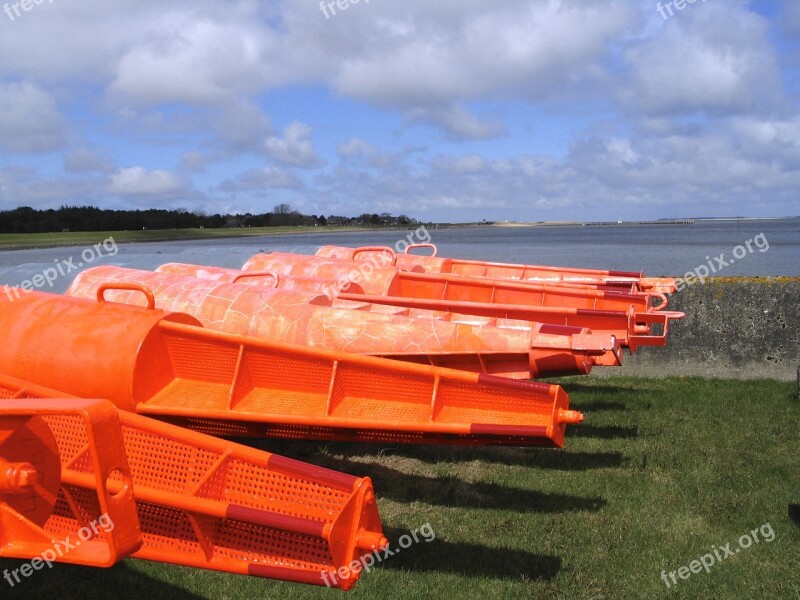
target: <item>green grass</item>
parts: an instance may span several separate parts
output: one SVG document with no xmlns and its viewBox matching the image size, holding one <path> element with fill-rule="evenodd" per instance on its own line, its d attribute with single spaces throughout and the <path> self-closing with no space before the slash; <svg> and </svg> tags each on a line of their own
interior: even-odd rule
<svg viewBox="0 0 800 600">
<path fill-rule="evenodd" d="M 231 237 L 244 237 L 301 233 L 328 233 L 360 231 L 370 231 L 374 228 L 329 226 L 315 227 L 283 226 L 278 227 L 227 228 L 211 229 L 185 229 L 77 232 L 40 233 L 26 234 L 0 234 L 0 249 L 11 249 L 84 245 L 91 245 L 112 236 L 117 243 L 136 242 L 151 242 L 185 240 L 204 240 Z"/>
<path fill-rule="evenodd" d="M 414 544 L 363 577 L 348 598 L 588 598 L 800 598 L 800 407 L 794 384 L 771 381 L 734 381 L 691 378 L 647 379 L 562 379 L 575 407 L 586 412 L 586 422 L 569 430 L 566 451 L 507 448 L 396 447 L 300 442 L 256 441 L 259 447 L 351 473 L 374 478 L 384 526 L 395 546 L 400 535 L 429 522 L 437 534 L 434 542 Z M 12 591 L 0 580 L 1 597 L 144 598 L 148 600 L 286 598 L 300 599 L 345 597 L 336 591 L 146 562 L 129 559 L 108 570 L 59 565 L 51 571 L 39 572 Z M 776 537 L 770 542 L 763 541 L 667 590 L 660 571 L 672 571 L 727 543 L 736 549 L 739 537 L 769 522 Z M 0 569 L 19 566 L 19 561 L 0 561 Z"/>
</svg>

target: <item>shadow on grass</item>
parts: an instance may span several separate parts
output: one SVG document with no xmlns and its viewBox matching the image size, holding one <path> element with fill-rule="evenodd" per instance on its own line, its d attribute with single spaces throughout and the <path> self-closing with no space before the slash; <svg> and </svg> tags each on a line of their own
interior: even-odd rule
<svg viewBox="0 0 800 600">
<path fill-rule="evenodd" d="M 619 467 L 623 465 L 623 455 L 618 452 L 578 452 L 533 448 L 475 448 L 433 447 L 427 446 L 407 450 L 389 451 L 390 455 L 416 459 L 429 464 L 436 464 L 444 462 L 453 463 L 472 461 L 480 461 L 484 463 L 568 471 L 585 471 L 595 469 Z M 345 453 L 352 457 L 361 453 Z M 385 450 L 382 454 L 388 454 Z"/>
<path fill-rule="evenodd" d="M 422 540 L 388 558 L 382 564 L 384 568 L 392 570 L 407 570 L 417 572 L 438 572 L 459 574 L 468 577 L 485 577 L 497 579 L 551 580 L 556 576 L 561 568 L 562 561 L 560 557 L 502 548 L 493 548 L 472 544 L 443 541 L 437 538 L 427 543 Z M 392 542 L 391 547 L 394 551 L 398 546 L 398 539 L 409 531 L 390 528 L 385 533 Z"/>
<path fill-rule="evenodd" d="M 131 569 L 123 562 L 107 569 L 80 566 L 60 563 L 54 565 L 52 569 L 44 568 L 40 571 L 34 571 L 29 578 L 20 577 L 21 582 L 17 584 L 10 572 L 30 562 L 10 559 L 0 559 L 0 572 L 7 570 L 15 584 L 13 589 L 5 579 L 0 580 L 0 597 L 39 600 L 43 598 L 81 598 L 81 600 L 104 600 L 108 598 L 145 598 L 149 600 L 203 600 L 200 596 L 195 595 L 161 580 L 154 579 L 143 573 Z"/>
<path fill-rule="evenodd" d="M 609 395 L 636 392 L 636 388 L 628 388 L 609 385 L 607 386 L 587 383 L 575 382 L 561 382 L 559 385 L 572 396 L 574 394 L 605 394 Z M 610 402 L 610 404 L 625 408 L 625 404 L 618 402 Z M 599 405 L 603 401 L 598 401 Z"/>
<path fill-rule="evenodd" d="M 349 473 L 357 472 L 362 476 L 371 476 L 378 495 L 398 501 L 418 501 L 430 504 L 451 507 L 514 510 L 518 512 L 555 513 L 582 511 L 598 511 L 606 505 L 606 500 L 597 497 L 589 498 L 560 494 L 552 494 L 485 483 L 468 483 L 456 477 L 432 477 L 409 474 L 374 463 L 354 463 L 347 460 L 324 457 L 322 466 Z"/>
<path fill-rule="evenodd" d="M 613 401 L 603 401 L 582 400 L 578 401 L 572 401 L 570 408 L 587 412 L 595 413 L 603 411 L 623 411 L 628 410 L 628 407 L 625 403 Z"/>
<path fill-rule="evenodd" d="M 430 464 L 480 461 L 484 463 L 568 471 L 583 471 L 624 466 L 624 459 L 621 452 L 583 452 L 552 449 L 507 447 L 473 447 L 467 446 L 403 445 L 370 444 L 310 442 L 287 440 L 271 441 L 248 439 L 246 443 L 254 447 L 319 465 L 326 455 L 343 455 L 348 457 L 365 456 L 392 456 L 413 459 Z M 567 435 L 572 435 L 576 428 Z"/>
<path fill-rule="evenodd" d="M 573 437 L 611 439 L 634 439 L 638 437 L 638 427 L 608 426 L 597 426 L 582 424 L 570 429 L 568 436 Z"/>
<path fill-rule="evenodd" d="M 788 509 L 788 514 L 790 519 L 800 528 L 800 504 L 789 504 Z"/>
</svg>

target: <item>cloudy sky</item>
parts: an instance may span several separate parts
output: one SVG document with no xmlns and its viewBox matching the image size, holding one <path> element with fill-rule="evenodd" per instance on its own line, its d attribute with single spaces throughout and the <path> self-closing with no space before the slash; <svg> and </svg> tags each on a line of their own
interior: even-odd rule
<svg viewBox="0 0 800 600">
<path fill-rule="evenodd" d="M 167 207 L 209 212 L 266 212 L 282 201 L 310 214 L 405 213 L 423 220 L 594 220 L 688 216 L 776 216 L 800 214 L 800 3 L 796 1 L 697 0 L 678 9 L 648 0 L 364 0 L 321 8 L 319 0 L 213 2 L 206 0 L 27 0 L 24 6 L 13 0 L 0 15 L 0 209 L 86 204 L 118 208 Z"/>
</svg>

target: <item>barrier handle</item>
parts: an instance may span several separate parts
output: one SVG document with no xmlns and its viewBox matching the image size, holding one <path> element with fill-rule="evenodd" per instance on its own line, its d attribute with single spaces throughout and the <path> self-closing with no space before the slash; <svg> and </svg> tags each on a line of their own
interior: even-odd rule
<svg viewBox="0 0 800 600">
<path fill-rule="evenodd" d="M 435 244 L 431 243 L 419 243 L 415 244 L 411 244 L 405 249 L 404 254 L 410 254 L 410 250 L 414 249 L 423 248 L 428 248 L 432 249 L 432 254 L 428 255 L 431 257 L 436 257 L 438 254 L 438 248 Z"/>
<path fill-rule="evenodd" d="M 145 297 L 147 302 L 146 309 L 151 310 L 155 309 L 155 298 L 153 293 L 149 288 L 142 284 L 126 282 L 107 282 L 101 284 L 97 290 L 97 302 L 103 304 L 107 302 L 104 295 L 107 290 L 124 290 L 141 292 Z"/>
<path fill-rule="evenodd" d="M 649 294 L 652 296 L 661 300 L 661 304 L 657 305 L 653 305 L 652 310 L 655 311 L 660 311 L 665 309 L 668 305 L 668 296 L 663 293 L 659 293 L 655 294 Z"/>
<path fill-rule="evenodd" d="M 236 275 L 233 279 L 231 283 L 237 283 L 241 279 L 251 277 L 259 277 L 268 276 L 272 278 L 273 280 L 272 288 L 278 288 L 280 279 L 278 273 L 271 271 L 254 271 L 252 272 L 243 272 Z"/>
<path fill-rule="evenodd" d="M 365 247 L 356 248 L 352 255 L 352 260 L 356 261 L 355 260 L 357 255 L 363 252 L 377 252 L 388 253 L 392 258 L 392 262 L 390 263 L 392 267 L 396 266 L 397 260 L 397 255 L 395 251 L 391 248 L 387 246 L 363 246 Z"/>
</svg>

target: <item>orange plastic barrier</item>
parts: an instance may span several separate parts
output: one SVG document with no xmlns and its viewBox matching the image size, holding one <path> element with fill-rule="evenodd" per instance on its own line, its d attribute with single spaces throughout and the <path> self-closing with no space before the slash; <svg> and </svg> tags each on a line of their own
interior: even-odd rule
<svg viewBox="0 0 800 600">
<path fill-rule="evenodd" d="M 448 273 L 464 276 L 560 283 L 599 285 L 628 288 L 633 285 L 640 291 L 664 294 L 676 292 L 676 283 L 674 278 L 648 278 L 641 272 L 612 271 L 576 268 L 491 262 L 451 258 L 439 257 L 437 247 L 433 244 L 417 244 L 407 247 L 404 254 L 396 254 L 391 247 L 373 247 L 353 248 L 334 246 L 322 246 L 315 254 L 320 257 L 341 258 L 352 260 L 369 260 L 369 255 L 383 254 L 388 261 L 393 254 L 397 268 L 403 270 L 420 270 L 431 273 Z M 411 250 L 428 247 L 433 253 L 429 256 L 410 254 Z"/>
<path fill-rule="evenodd" d="M 360 575 L 347 566 L 366 553 L 386 545 L 370 481 L 263 452 L 118 410 L 110 402 L 60 397 L 65 394 L 0 375 L 0 395 L 18 399 L 0 401 L 0 422 L 5 433 L 0 450 L 0 555 L 29 559 L 53 548 L 52 539 L 62 540 L 71 534 L 76 546 L 54 560 L 104 566 L 131 553 L 137 558 L 283 580 L 322 585 L 327 581 L 340 588 L 351 589 Z M 38 482 L 9 491 L 9 473 L 38 474 Z"/>
<path fill-rule="evenodd" d="M 145 305 L 145 297 L 141 292 L 109 289 L 117 284 L 144 286 L 153 293 L 156 307 L 164 310 L 184 312 L 198 318 L 206 327 L 220 331 L 319 347 L 516 378 L 528 378 L 547 375 L 588 373 L 594 365 L 618 365 L 622 361 L 619 345 L 610 334 L 597 335 L 579 328 L 568 329 L 529 323 L 498 327 L 496 319 L 461 318 L 444 313 L 441 317 L 428 312 L 428 318 L 413 318 L 407 309 L 393 309 L 390 313 L 359 304 L 331 308 L 331 299 L 287 291 L 108 266 L 88 269 L 77 276 L 67 293 L 75 297 L 94 298 L 102 288 L 105 297 L 116 302 Z M 225 274 L 218 270 L 214 274 L 218 279 Z M 228 274 L 230 279 L 236 279 L 240 274 Z"/>
<path fill-rule="evenodd" d="M 112 404 L 75 399 L 31 401 L 24 389 L 0 383 L 0 518 L 0 556 L 35 560 L 22 575 L 26 577 L 46 564 L 61 562 L 93 566 L 108 567 L 137 550 L 141 544 L 140 530 L 130 482 L 130 473 L 119 429 L 118 413 Z M 70 463 L 65 464 L 64 445 L 71 436 L 62 434 L 66 426 L 81 432 L 83 442 L 80 455 L 70 455 L 87 474 L 80 490 L 70 487 Z M 7 581 L 12 587 L 22 582 L 16 570 L 7 573 Z M 125 485 L 114 488 L 108 480 L 116 474 Z"/>
<path fill-rule="evenodd" d="M 166 263 L 155 269 L 156 273 L 189 277 L 214 281 L 221 283 L 234 283 L 254 285 L 269 288 L 303 292 L 317 295 L 326 294 L 333 298 L 331 281 L 317 277 L 279 274 L 278 272 L 266 270 L 260 271 L 244 271 L 236 269 L 180 263 Z M 350 282 L 347 290 L 353 293 L 364 293 L 363 288 L 357 284 Z"/>
<path fill-rule="evenodd" d="M 397 272 L 389 269 L 375 269 L 371 275 L 358 280 L 366 293 L 350 294 L 343 283 L 347 278 L 361 271 L 345 259 L 325 258 L 319 259 L 303 255 L 263 254 L 253 255 L 242 268 L 255 272 L 280 271 L 282 277 L 290 277 L 297 273 L 309 273 L 323 277 L 335 277 L 346 278 L 333 289 L 339 301 L 360 301 L 364 308 L 377 304 L 465 315 L 473 315 L 486 318 L 515 320 L 588 329 L 594 334 L 613 335 L 620 345 L 634 351 L 641 346 L 665 346 L 670 321 L 683 318 L 685 313 L 664 310 L 637 312 L 633 303 L 624 299 L 630 296 L 623 294 L 615 310 L 519 304 L 505 304 L 497 302 L 473 302 L 460 300 L 419 298 L 410 296 L 389 296 L 383 294 L 392 288 Z M 551 303 L 557 303 L 562 296 L 557 293 L 540 296 L 537 291 L 523 291 L 515 298 L 528 297 L 535 303 L 537 298 L 547 297 Z M 389 254 L 367 247 L 363 253 L 354 256 L 367 256 L 371 252 L 376 256 L 385 257 Z M 400 276 L 418 278 L 419 274 L 415 272 Z M 444 285 L 440 282 L 433 287 L 445 292 Z M 482 289 L 467 282 L 468 289 Z M 603 364 L 613 364 L 607 355 Z M 336 301 L 333 306 L 346 306 Z M 489 291 L 496 289 L 490 282 Z M 512 294 L 520 291 L 514 288 Z"/>
<path fill-rule="evenodd" d="M 503 304 L 517 304 L 527 306 L 548 306 L 605 310 L 627 310 L 632 304 L 639 313 L 665 309 L 668 302 L 666 295 L 653 293 L 632 293 L 616 290 L 603 290 L 547 284 L 536 282 L 466 277 L 447 274 L 379 270 L 376 278 L 362 273 L 347 260 L 322 258 L 293 254 L 289 263 L 284 255 L 258 254 L 248 260 L 243 271 L 172 263 L 158 267 L 157 272 L 191 276 L 207 279 L 289 289 L 309 289 L 332 297 L 351 298 L 361 294 L 365 299 L 374 295 Z M 300 268 L 337 277 L 358 275 L 359 284 L 339 285 L 337 280 L 329 279 L 327 287 L 321 279 L 292 274 Z M 274 269 L 287 271 L 280 275 Z M 654 305 L 653 299 L 658 297 L 659 303 Z"/>
<path fill-rule="evenodd" d="M 340 295 L 341 301 L 358 301 L 417 309 L 480 316 L 487 318 L 505 319 L 532 322 L 590 330 L 596 335 L 604 334 L 613 335 L 620 346 L 629 348 L 632 353 L 642 346 L 665 346 L 667 341 L 670 321 L 685 318 L 685 313 L 674 311 L 665 311 L 637 313 L 632 305 L 628 311 L 598 310 L 574 308 L 546 307 L 530 307 L 512 304 L 494 304 L 384 296 L 350 295 L 345 293 Z"/>
<path fill-rule="evenodd" d="M 242 272 L 275 273 L 282 278 L 311 278 L 327 282 L 327 286 L 321 292 L 334 299 L 342 290 L 351 291 L 350 285 L 355 285 L 360 288 L 352 291 L 370 294 L 381 294 L 389 289 L 397 273 L 394 263 L 387 259 L 388 255 L 383 253 L 376 254 L 374 260 L 366 261 L 362 264 L 356 264 L 351 260 L 276 252 L 256 254 L 245 262 Z M 413 272 L 424 272 L 421 267 L 413 268 Z"/>
<path fill-rule="evenodd" d="M 622 358 L 619 345 L 606 334 L 594 334 L 585 327 L 555 327 L 525 320 L 490 317 L 475 318 L 481 315 L 460 315 L 447 309 L 435 311 L 397 308 L 393 299 L 375 303 L 356 284 L 351 284 L 346 293 L 342 292 L 331 303 L 332 307 L 384 313 L 387 317 L 408 316 L 429 319 L 434 318 L 445 319 L 451 322 L 519 329 L 529 328 L 533 333 L 531 347 L 540 361 L 550 358 L 558 351 L 585 353 L 589 358 L 587 364 L 577 369 L 566 367 L 552 371 L 543 366 L 533 368 L 531 373 L 522 375 L 532 377 L 540 375 L 587 373 L 591 365 L 620 366 Z M 225 282 L 299 290 L 304 289 L 322 292 L 328 291 L 332 282 L 310 277 L 283 275 L 268 271 L 250 271 L 181 263 L 168 263 L 156 268 L 155 272 Z M 412 272 L 397 272 L 391 281 L 389 293 L 380 295 L 416 297 L 413 291 L 401 286 L 412 278 L 422 278 L 424 291 L 431 297 L 444 296 L 451 301 L 463 294 L 453 292 L 459 286 L 450 286 L 442 276 L 433 276 Z M 490 303 L 512 301 L 523 304 L 534 299 L 528 296 L 531 287 L 522 287 L 520 297 L 511 297 L 496 293 L 494 285 L 483 280 L 474 280 L 480 299 L 488 299 Z M 429 363 L 444 366 L 448 357 L 455 357 L 454 352 L 430 357 Z M 500 287 L 516 291 L 509 282 L 501 282 Z M 468 286 L 472 283 L 465 278 L 452 277 L 460 283 L 467 282 Z M 484 369 L 461 367 L 456 368 L 488 372 Z M 592 308 L 599 308 L 590 300 L 586 303 Z M 630 306 L 622 301 L 619 305 L 626 309 Z M 126 303 L 131 302 L 129 295 L 123 297 Z M 374 355 L 391 357 L 392 355 L 378 353 Z M 256 257 L 267 257 L 271 255 L 261 254 Z M 81 293 L 88 298 L 92 293 Z M 487 293 L 486 286 L 493 288 Z M 626 294 L 617 294 L 618 299 Z M 640 295 L 636 300 L 645 300 Z M 409 356 L 408 360 L 419 361 Z M 214 324 L 204 323 L 208 327 Z"/>
<path fill-rule="evenodd" d="M 149 309 L 32 292 L 14 301 L 0 298 L 0 330 L 6 332 L 5 342 L 0 348 L 0 372 L 78 396 L 108 398 L 121 409 L 168 418 L 217 434 L 370 441 L 563 446 L 566 424 L 581 422 L 582 414 L 568 409 L 568 396 L 560 386 L 509 380 L 491 376 L 331 351 L 216 332 L 191 324 L 192 317 Z"/>
</svg>

